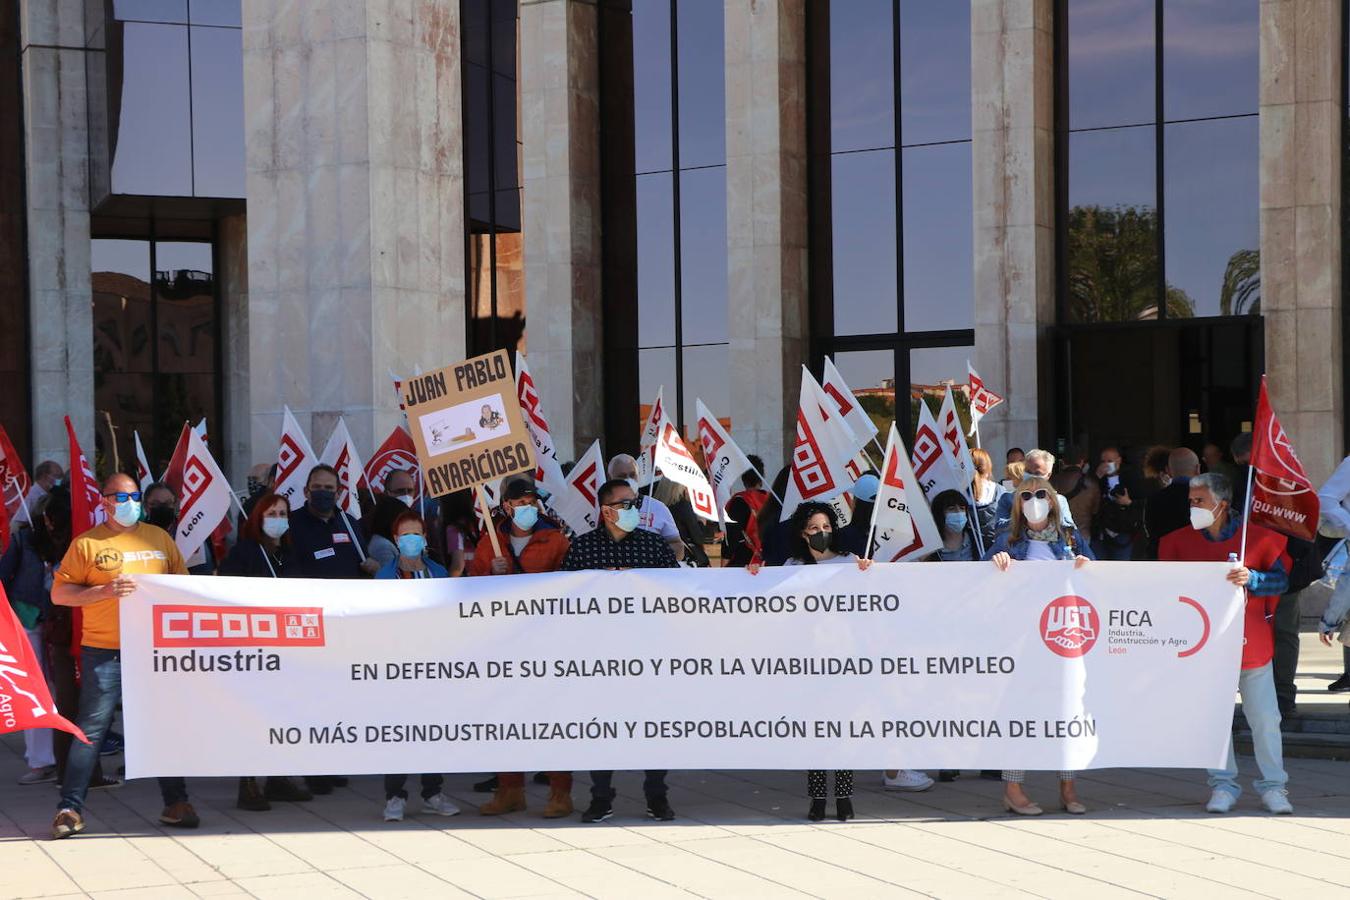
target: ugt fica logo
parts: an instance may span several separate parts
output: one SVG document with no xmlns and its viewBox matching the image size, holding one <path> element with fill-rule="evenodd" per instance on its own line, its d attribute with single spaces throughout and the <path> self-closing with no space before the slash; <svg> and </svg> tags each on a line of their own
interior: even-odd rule
<svg viewBox="0 0 1350 900">
<path fill-rule="evenodd" d="M 1080 658 L 1093 648 L 1100 632 L 1100 621 L 1097 611 L 1086 599 L 1075 595 L 1067 595 L 1055 599 L 1044 608 L 1040 620 L 1040 634 L 1045 644 L 1053 653 L 1066 658 Z"/>
</svg>

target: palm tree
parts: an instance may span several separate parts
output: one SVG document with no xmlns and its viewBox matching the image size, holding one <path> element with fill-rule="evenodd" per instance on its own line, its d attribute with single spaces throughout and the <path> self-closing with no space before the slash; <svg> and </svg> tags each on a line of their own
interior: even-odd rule
<svg viewBox="0 0 1350 900">
<path fill-rule="evenodd" d="M 1158 318 L 1157 280 L 1158 272 L 1158 232 L 1156 211 L 1149 207 L 1127 207 L 1077 206 L 1069 211 L 1068 286 L 1071 317 L 1076 322 L 1138 321 Z M 1194 303 L 1182 289 L 1168 285 L 1165 290 L 1168 317 L 1194 317 Z"/>
<path fill-rule="evenodd" d="M 1225 316 L 1236 315 L 1260 315 L 1260 257 L 1259 250 L 1249 250 L 1236 251 L 1229 260 L 1224 275 L 1220 298 L 1220 314 Z"/>
</svg>

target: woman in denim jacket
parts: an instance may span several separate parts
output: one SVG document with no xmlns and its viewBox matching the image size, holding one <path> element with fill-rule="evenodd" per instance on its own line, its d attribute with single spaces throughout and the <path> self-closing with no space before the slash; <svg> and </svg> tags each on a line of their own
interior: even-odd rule
<svg viewBox="0 0 1350 900">
<path fill-rule="evenodd" d="M 1007 571 L 1014 561 L 1041 561 L 1074 560 L 1076 568 L 1094 558 L 1086 541 L 1082 541 L 1076 530 L 1060 523 L 1058 496 L 1048 480 L 1038 478 L 1025 478 L 1014 488 L 1010 526 L 988 550 L 985 556 L 1001 571 Z M 1005 770 L 1002 774 L 1004 785 L 1004 808 L 1015 815 L 1038 816 L 1044 811 L 1028 797 L 1023 787 L 1025 770 Z M 1084 814 L 1087 808 L 1078 799 L 1073 772 L 1060 771 L 1059 775 L 1061 807 L 1074 816 Z"/>
</svg>

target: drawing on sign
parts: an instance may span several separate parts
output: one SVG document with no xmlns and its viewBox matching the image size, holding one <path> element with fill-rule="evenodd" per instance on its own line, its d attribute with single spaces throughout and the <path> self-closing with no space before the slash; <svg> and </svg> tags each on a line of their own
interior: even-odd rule
<svg viewBox="0 0 1350 900">
<path fill-rule="evenodd" d="M 486 398 L 466 402 L 421 416 L 419 422 L 429 454 L 433 456 L 467 448 L 483 442 L 496 439 L 509 433 L 502 394 L 495 394 Z"/>
</svg>

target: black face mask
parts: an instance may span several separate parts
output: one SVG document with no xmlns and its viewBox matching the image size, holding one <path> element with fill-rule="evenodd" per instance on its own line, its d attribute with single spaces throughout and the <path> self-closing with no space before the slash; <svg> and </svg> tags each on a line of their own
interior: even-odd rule
<svg viewBox="0 0 1350 900">
<path fill-rule="evenodd" d="M 144 519 L 147 523 L 167 530 L 171 529 L 175 521 L 174 507 L 161 505 L 145 509 Z"/>
<path fill-rule="evenodd" d="M 811 533 L 805 537 L 808 545 L 812 550 L 822 553 L 830 549 L 832 537 L 832 532 L 821 532 Z"/>
<path fill-rule="evenodd" d="M 332 512 L 336 507 L 336 503 L 337 497 L 336 492 L 325 490 L 312 490 L 308 497 L 308 503 L 316 512 L 323 513 Z"/>
</svg>

